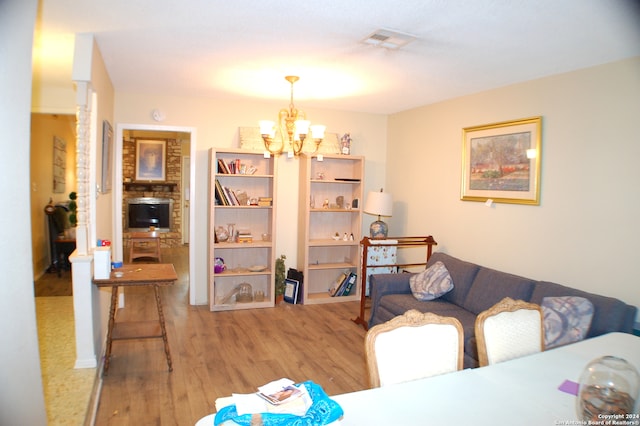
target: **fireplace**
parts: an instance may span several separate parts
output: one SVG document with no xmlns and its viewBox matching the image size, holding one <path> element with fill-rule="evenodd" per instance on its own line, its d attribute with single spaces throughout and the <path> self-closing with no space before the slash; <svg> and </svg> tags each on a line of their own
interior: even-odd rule
<svg viewBox="0 0 640 426">
<path fill-rule="evenodd" d="M 128 198 L 125 219 L 125 229 L 130 232 L 147 231 L 153 226 L 157 230 L 161 232 L 168 232 L 171 230 L 172 222 L 173 199 L 163 198 L 142 197 L 140 198 Z"/>
</svg>

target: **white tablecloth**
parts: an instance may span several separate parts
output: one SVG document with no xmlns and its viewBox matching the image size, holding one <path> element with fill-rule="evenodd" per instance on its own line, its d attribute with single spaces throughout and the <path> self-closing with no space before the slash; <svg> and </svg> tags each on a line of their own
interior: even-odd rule
<svg viewBox="0 0 640 426">
<path fill-rule="evenodd" d="M 606 355 L 613 355 L 626 359 L 640 372 L 640 337 L 624 333 L 612 333 L 555 349 L 486 367 L 466 370 L 395 385 L 338 395 L 332 398 L 341 405 L 345 413 L 340 425 L 350 426 L 375 425 L 536 425 L 547 425 L 578 424 L 575 406 L 576 397 L 557 389 L 566 380 L 577 382 L 585 366 L 593 359 Z M 213 424 L 213 414 L 202 419 L 196 426 Z"/>
</svg>

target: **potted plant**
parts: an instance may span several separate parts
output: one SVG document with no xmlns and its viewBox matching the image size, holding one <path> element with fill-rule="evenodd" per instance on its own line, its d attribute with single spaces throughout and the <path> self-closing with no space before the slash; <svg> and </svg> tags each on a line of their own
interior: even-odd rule
<svg viewBox="0 0 640 426">
<path fill-rule="evenodd" d="M 286 256 L 282 255 L 275 261 L 275 288 L 276 304 L 282 302 L 284 298 L 285 286 L 285 262 Z"/>
<path fill-rule="evenodd" d="M 69 228 L 65 230 L 65 235 L 67 238 L 74 239 L 76 238 L 77 214 L 77 201 L 76 203 L 77 195 L 76 191 L 69 194 L 69 201 L 67 205 L 68 211 L 69 211 L 68 216 Z"/>
<path fill-rule="evenodd" d="M 68 195 L 70 200 L 68 204 L 69 214 L 68 218 L 71 227 L 76 227 L 77 223 L 77 202 L 75 201 L 77 198 L 77 194 L 76 192 L 72 192 Z"/>
</svg>

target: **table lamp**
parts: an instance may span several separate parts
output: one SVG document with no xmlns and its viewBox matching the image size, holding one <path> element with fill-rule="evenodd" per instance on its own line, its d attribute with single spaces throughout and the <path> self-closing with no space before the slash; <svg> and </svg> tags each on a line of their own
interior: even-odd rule
<svg viewBox="0 0 640 426">
<path fill-rule="evenodd" d="M 392 207 L 393 203 L 391 194 L 384 193 L 381 188 L 380 192 L 374 191 L 369 192 L 363 209 L 365 213 L 378 216 L 377 220 L 371 223 L 370 228 L 370 237 L 373 239 L 386 239 L 388 234 L 388 227 L 386 223 L 381 220 L 381 216 L 392 216 Z"/>
</svg>

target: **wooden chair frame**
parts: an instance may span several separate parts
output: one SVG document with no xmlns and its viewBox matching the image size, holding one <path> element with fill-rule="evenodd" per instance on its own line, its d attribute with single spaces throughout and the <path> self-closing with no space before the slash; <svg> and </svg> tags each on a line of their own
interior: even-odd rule
<svg viewBox="0 0 640 426">
<path fill-rule="evenodd" d="M 378 336 L 402 327 L 419 327 L 431 324 L 437 324 L 450 325 L 456 328 L 458 336 L 456 371 L 463 369 L 463 352 L 464 336 L 463 329 L 459 320 L 453 317 L 446 317 L 430 313 L 422 313 L 413 309 L 384 323 L 372 327 L 367 333 L 365 337 L 365 355 L 370 384 L 371 387 L 380 387 L 380 377 L 375 348 L 375 343 Z M 403 362 L 399 359 L 398 362 Z"/>
<path fill-rule="evenodd" d="M 504 312 L 515 312 L 521 310 L 533 310 L 538 312 L 540 317 L 540 351 L 545 351 L 544 336 L 544 329 L 542 308 L 539 305 L 521 300 L 517 300 L 507 297 L 502 300 L 490 308 L 480 313 L 477 317 L 475 323 L 475 334 L 477 342 L 477 346 L 480 366 L 486 366 L 490 364 L 487 350 L 487 343 L 484 331 L 485 322 L 487 319 Z"/>
</svg>

